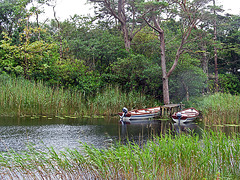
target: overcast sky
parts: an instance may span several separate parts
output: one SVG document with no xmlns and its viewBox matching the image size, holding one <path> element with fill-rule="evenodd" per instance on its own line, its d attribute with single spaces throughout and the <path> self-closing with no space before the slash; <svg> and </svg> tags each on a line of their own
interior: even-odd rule
<svg viewBox="0 0 240 180">
<path fill-rule="evenodd" d="M 91 5 L 86 5 L 86 1 L 88 0 L 54 0 L 56 1 L 56 8 L 55 6 L 57 16 L 61 21 L 70 17 L 71 16 L 72 16 L 75 14 L 82 15 L 93 14 L 93 9 Z M 216 5 L 223 5 L 224 10 L 227 12 L 234 14 L 240 15 L 240 0 L 216 0 Z M 53 13 L 52 7 L 50 7 L 44 6 L 45 15 L 41 15 L 40 18 L 40 20 L 46 20 L 47 18 L 52 19 L 54 18 Z M 54 4 L 55 4 L 55 3 L 51 3 Z"/>
</svg>

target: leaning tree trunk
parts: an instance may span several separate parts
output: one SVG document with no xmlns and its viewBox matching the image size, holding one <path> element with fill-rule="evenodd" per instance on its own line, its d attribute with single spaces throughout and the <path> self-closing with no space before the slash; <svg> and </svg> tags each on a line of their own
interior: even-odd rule
<svg viewBox="0 0 240 180">
<path fill-rule="evenodd" d="M 186 0 L 184 1 L 173 1 L 178 4 L 186 16 L 184 16 L 183 21 L 185 18 L 185 20 L 188 25 L 189 26 L 186 26 L 184 31 L 183 31 L 181 44 L 179 46 L 177 50 L 174 62 L 172 66 L 168 72 L 167 73 L 166 66 L 165 49 L 164 32 L 159 23 L 160 22 L 159 16 L 155 15 L 151 15 L 151 19 L 148 21 L 145 16 L 148 12 L 142 16 L 142 17 L 149 27 L 150 27 L 155 30 L 159 33 L 160 40 L 161 56 L 162 77 L 163 87 L 163 96 L 164 104 L 170 104 L 169 93 L 168 79 L 177 66 L 180 55 L 186 50 L 182 47 L 189 41 L 187 41 L 190 35 L 193 28 L 197 29 L 196 25 L 198 24 L 199 20 L 198 16 L 195 15 L 199 14 L 197 9 L 192 11 L 191 8 L 195 6 L 190 7 L 192 6 L 187 7 Z M 153 7 L 148 11 L 151 12 L 155 12 L 157 9 Z M 153 25 L 149 22 L 153 20 L 154 25 Z"/>
</svg>

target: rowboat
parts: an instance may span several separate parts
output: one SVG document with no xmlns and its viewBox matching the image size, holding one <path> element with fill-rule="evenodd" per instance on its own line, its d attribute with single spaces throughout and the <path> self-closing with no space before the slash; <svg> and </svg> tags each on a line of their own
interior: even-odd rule
<svg viewBox="0 0 240 180">
<path fill-rule="evenodd" d="M 121 122 L 130 123 L 132 121 L 141 120 L 145 120 L 153 118 L 159 116 L 160 110 L 160 105 L 159 107 L 155 107 L 142 109 L 137 109 L 129 111 L 124 107 L 121 113 L 120 111 L 118 114 L 120 116 L 120 120 Z"/>
<path fill-rule="evenodd" d="M 198 117 L 199 113 L 195 108 L 187 108 L 189 109 L 185 109 L 181 111 L 174 113 L 172 116 L 173 121 L 183 123 L 189 122 L 193 121 Z"/>
</svg>

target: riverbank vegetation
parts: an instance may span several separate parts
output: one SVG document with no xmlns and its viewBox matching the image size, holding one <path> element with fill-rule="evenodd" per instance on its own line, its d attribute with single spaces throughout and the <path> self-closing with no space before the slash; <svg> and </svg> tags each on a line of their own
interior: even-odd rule
<svg viewBox="0 0 240 180">
<path fill-rule="evenodd" d="M 238 125 L 240 121 L 240 96 L 234 95 L 229 94 L 231 93 L 219 93 L 205 97 L 202 101 L 198 101 L 197 103 L 199 107 L 202 111 L 205 124 L 212 125 L 212 124 L 219 125 L 227 124 Z"/>
<path fill-rule="evenodd" d="M 233 134 L 227 137 L 224 133 L 216 132 L 204 132 L 202 137 L 182 134 L 175 136 L 168 134 L 157 137 L 153 140 L 141 145 L 132 142 L 127 145 L 114 145 L 110 148 L 100 150 L 84 144 L 84 151 L 80 151 L 76 149 L 68 149 L 59 153 L 52 148 L 46 148 L 43 150 L 35 149 L 32 145 L 27 152 L 16 152 L 9 150 L 0 154 L 0 177 L 14 179 L 33 179 L 46 178 L 73 179 L 77 178 L 86 179 L 155 179 L 157 176 L 157 179 L 240 179 L 239 167 L 240 159 L 240 139 L 239 134 Z"/>
<path fill-rule="evenodd" d="M 194 107 L 198 109 L 201 113 L 201 117 L 205 124 L 208 125 L 239 125 L 240 119 L 240 108 L 239 110 L 240 104 L 240 96 L 238 95 L 233 95 L 229 93 L 217 93 L 213 94 L 205 95 L 201 97 L 196 97 L 187 102 L 185 102 L 187 107 Z"/>
<path fill-rule="evenodd" d="M 76 89 L 53 88 L 46 85 L 41 81 L 37 82 L 27 80 L 23 78 L 13 78 L 7 75 L 0 75 L 0 91 L 1 89 L 0 98 L 1 101 L 0 106 L 0 115 L 5 116 L 43 115 L 48 116 L 64 116 L 62 115 L 79 117 L 88 116 L 115 116 L 124 106 L 132 108 L 137 108 L 158 106 L 160 102 L 153 98 L 135 91 L 125 92 L 119 87 L 108 86 L 101 90 L 97 90 L 95 95 L 87 95 Z M 186 106 L 192 106 L 201 111 L 205 125 L 222 125 L 227 124 L 238 125 L 240 117 L 240 95 L 232 95 L 229 93 L 216 93 L 218 94 L 206 95 L 199 98 L 194 98 L 190 101 L 186 102 Z"/>
<path fill-rule="evenodd" d="M 98 115 L 105 116 L 116 115 L 124 106 L 131 107 L 149 107 L 154 106 L 157 101 L 152 98 L 146 96 L 135 91 L 128 92 L 122 92 L 120 88 L 116 87 L 108 86 L 104 88 L 101 92 L 96 91 L 95 96 L 87 95 L 76 89 L 66 89 L 58 87 L 54 88 L 44 85 L 43 81 L 36 82 L 27 80 L 23 78 L 12 78 L 9 76 L 4 75 L 0 75 L 0 115 L 5 116 L 19 116 L 30 115 L 61 116 L 65 115 L 70 116 L 91 116 Z"/>
</svg>

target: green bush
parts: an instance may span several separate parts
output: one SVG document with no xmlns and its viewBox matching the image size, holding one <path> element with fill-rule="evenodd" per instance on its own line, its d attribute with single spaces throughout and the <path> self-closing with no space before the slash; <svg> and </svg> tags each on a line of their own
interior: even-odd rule
<svg viewBox="0 0 240 180">
<path fill-rule="evenodd" d="M 219 82 L 220 90 L 223 92 L 234 94 L 239 94 L 240 92 L 240 81 L 236 75 L 230 74 L 219 74 Z"/>
<path fill-rule="evenodd" d="M 139 54 L 135 55 L 136 54 L 130 54 L 129 57 L 122 59 L 119 58 L 117 61 L 112 64 L 112 69 L 113 77 L 115 78 L 115 82 L 123 87 L 125 90 L 130 91 L 134 90 L 137 91 L 141 92 L 145 94 L 148 94 L 159 97 L 159 94 L 161 94 L 161 84 L 162 86 L 161 77 L 161 69 L 158 64 L 154 63 L 149 59 L 144 56 Z"/>
</svg>

